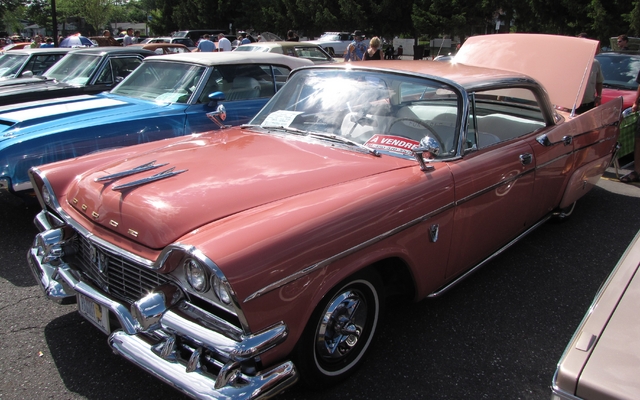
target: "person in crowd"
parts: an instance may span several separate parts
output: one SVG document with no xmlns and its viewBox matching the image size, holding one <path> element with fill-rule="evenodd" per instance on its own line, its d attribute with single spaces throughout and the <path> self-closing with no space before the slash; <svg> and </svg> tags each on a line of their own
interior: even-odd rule
<svg viewBox="0 0 640 400">
<path fill-rule="evenodd" d="M 251 42 L 251 40 L 247 37 L 247 33 L 243 31 L 241 35 L 242 37 L 240 44 L 242 45 L 246 44 L 250 44 Z"/>
<path fill-rule="evenodd" d="M 640 123 L 636 123 L 636 131 L 634 137 L 634 170 L 620 178 L 620 181 L 624 183 L 629 183 L 640 182 Z M 636 112 L 640 110 L 640 71 L 639 71 L 635 81 L 639 84 L 636 95 L 636 99 L 632 107 L 632 111 Z"/>
<path fill-rule="evenodd" d="M 127 28 L 126 33 L 123 39 L 123 46 L 128 46 L 132 44 L 133 44 L 133 28 Z"/>
<path fill-rule="evenodd" d="M 42 39 L 40 35 L 36 34 L 33 39 L 33 40 L 30 45 L 30 48 L 37 48 L 41 47 L 42 41 Z"/>
<path fill-rule="evenodd" d="M 54 47 L 53 38 L 49 37 L 47 37 L 45 41 L 45 43 L 41 44 L 40 48 L 52 48 Z"/>
<path fill-rule="evenodd" d="M 216 50 L 216 46 L 214 42 L 210 40 L 210 35 L 206 33 L 198 43 L 197 48 L 194 50 L 197 52 L 213 52 Z"/>
<path fill-rule="evenodd" d="M 117 41 L 113 37 L 110 31 L 108 30 L 104 30 L 102 34 L 107 40 L 109 44 L 109 46 L 117 46 L 119 45 Z"/>
<path fill-rule="evenodd" d="M 370 39 L 369 47 L 364 54 L 363 60 L 382 60 L 382 52 L 380 47 L 381 45 L 381 40 L 376 36 Z"/>
<path fill-rule="evenodd" d="M 218 51 L 223 51 L 225 52 L 232 51 L 232 46 L 230 40 L 225 37 L 224 33 L 219 33 L 218 36 Z"/>
<path fill-rule="evenodd" d="M 629 40 L 628 36 L 624 34 L 617 36 L 617 45 L 620 50 L 629 50 L 628 44 Z"/>
<path fill-rule="evenodd" d="M 367 50 L 367 48 L 363 42 L 364 36 L 361 32 L 357 30 L 353 34 L 354 39 L 348 46 L 345 52 L 344 57 L 344 61 L 359 61 L 363 60 L 364 54 Z"/>
<path fill-rule="evenodd" d="M 134 35 L 132 39 L 132 43 L 141 43 L 140 34 L 142 33 L 138 30 L 135 30 L 134 33 Z"/>
<path fill-rule="evenodd" d="M 299 41 L 299 38 L 293 30 L 288 30 L 287 35 L 287 37 L 286 41 L 292 41 L 296 42 Z"/>
</svg>

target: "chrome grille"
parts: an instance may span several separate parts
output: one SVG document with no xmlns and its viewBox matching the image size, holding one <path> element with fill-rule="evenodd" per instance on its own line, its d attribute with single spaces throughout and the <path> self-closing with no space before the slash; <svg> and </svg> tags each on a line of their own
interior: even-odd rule
<svg viewBox="0 0 640 400">
<path fill-rule="evenodd" d="M 106 248 L 91 242 L 78 234 L 77 260 L 83 265 L 82 271 L 86 276 L 103 290 L 115 297 L 131 303 L 139 299 L 161 284 L 168 282 L 162 275 L 137 264 Z"/>
</svg>

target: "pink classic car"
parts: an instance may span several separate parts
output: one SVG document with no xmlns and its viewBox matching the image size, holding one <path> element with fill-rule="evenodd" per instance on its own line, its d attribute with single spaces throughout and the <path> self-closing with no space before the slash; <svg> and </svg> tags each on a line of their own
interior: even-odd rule
<svg viewBox="0 0 640 400">
<path fill-rule="evenodd" d="M 300 380 L 319 389 L 344 379 L 361 364 L 376 336 L 387 296 L 402 295 L 414 301 L 439 296 L 548 219 L 568 215 L 576 202 L 594 186 L 611 160 L 617 142 L 622 103 L 619 98 L 576 117 L 565 111 L 585 91 L 580 82 L 591 66 L 597 42 L 569 37 L 512 34 L 470 37 L 451 63 L 391 60 L 303 67 L 294 71 L 288 81 L 248 125 L 109 151 L 31 169 L 30 176 L 43 210 L 34 220 L 40 231 L 28 253 L 28 264 L 49 298 L 60 301 L 77 300 L 79 312 L 107 335 L 113 351 L 188 395 L 198 398 L 255 398 L 272 396 Z M 225 110 L 221 107 L 209 117 L 223 124 Z"/>
</svg>

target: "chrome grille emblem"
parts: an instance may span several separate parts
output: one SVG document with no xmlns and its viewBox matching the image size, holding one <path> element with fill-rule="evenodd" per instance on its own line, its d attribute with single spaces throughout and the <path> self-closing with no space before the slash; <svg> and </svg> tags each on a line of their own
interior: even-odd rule
<svg viewBox="0 0 640 400">
<path fill-rule="evenodd" d="M 89 256 L 91 261 L 98 269 L 100 273 L 104 274 L 108 267 L 109 260 L 108 256 L 104 253 L 98 250 L 95 245 L 90 245 L 89 250 Z"/>
</svg>

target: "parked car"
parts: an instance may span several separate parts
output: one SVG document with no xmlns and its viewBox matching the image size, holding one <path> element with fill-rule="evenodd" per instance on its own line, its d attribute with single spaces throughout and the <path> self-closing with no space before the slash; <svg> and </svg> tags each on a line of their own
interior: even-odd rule
<svg viewBox="0 0 640 400">
<path fill-rule="evenodd" d="M 190 52 L 189 48 L 182 44 L 176 43 L 146 43 L 134 44 L 126 47 L 141 48 L 153 51 L 157 54 L 165 54 L 186 53 Z"/>
<path fill-rule="evenodd" d="M 141 44 L 154 43 L 163 43 L 180 44 L 184 45 L 191 51 L 196 50 L 196 45 L 194 41 L 187 37 L 156 37 L 154 38 L 148 38 L 143 40 Z"/>
<path fill-rule="evenodd" d="M 2 139 L 0 143 L 0 190 L 8 190 L 13 194 L 27 196 L 32 191 L 27 172 L 31 166 L 74 157 L 108 148 L 119 147 L 212 130 L 218 127 L 207 117 L 207 113 L 217 111 L 219 101 L 226 98 L 223 110 L 226 117 L 224 124 L 238 125 L 248 122 L 284 82 L 289 72 L 296 67 L 314 64 L 307 60 L 274 54 L 224 53 L 187 53 L 147 57 L 144 62 L 113 90 L 92 96 L 84 95 L 51 100 L 39 103 L 30 102 L 0 108 L 0 120 Z"/>
<path fill-rule="evenodd" d="M 353 42 L 354 38 L 352 33 L 342 32 L 325 32 L 321 37 L 315 40 L 308 41 L 311 43 L 317 44 L 323 48 L 333 57 L 340 56 L 344 54 L 349 44 Z"/>
<path fill-rule="evenodd" d="M 8 51 L 10 51 L 22 49 L 30 46 L 31 42 L 19 42 L 15 43 L 16 42 L 6 45 L 0 49 L 0 54 L 2 54 Z"/>
<path fill-rule="evenodd" d="M 269 52 L 308 59 L 316 64 L 323 64 L 335 62 L 335 60 L 321 47 L 319 45 L 307 42 L 299 42 L 275 41 L 273 42 L 256 42 L 249 44 L 239 46 L 233 51 L 244 51 L 265 52 Z"/>
<path fill-rule="evenodd" d="M 439 296 L 548 219 L 567 215 L 577 200 L 594 186 L 610 162 L 616 144 L 621 101 L 615 100 L 574 118 L 552 105 L 570 106 L 583 93 L 582 72 L 591 62 L 598 42 L 563 36 L 512 34 L 469 37 L 456 56 L 460 62 L 378 61 L 311 66 L 294 70 L 284 86 L 247 125 L 95 154 L 31 169 L 31 181 L 43 209 L 35 220 L 40 231 L 27 255 L 30 268 L 50 299 L 78 301 L 78 311 L 107 335 L 113 351 L 176 388 L 196 398 L 267 398 L 293 384 L 299 377 L 312 387 L 321 388 L 347 378 L 364 360 L 382 321 L 385 295 L 403 295 L 413 300 Z"/>
<path fill-rule="evenodd" d="M 640 54 L 608 52 L 596 55 L 596 58 L 599 62 L 605 79 L 603 84 L 602 101 L 603 103 L 622 96 L 624 109 L 631 107 L 634 103 L 637 97 L 637 91 L 638 85 L 636 78 L 640 69 Z"/>
<path fill-rule="evenodd" d="M 32 101 L 66 97 L 84 94 L 95 94 L 110 90 L 136 68 L 140 65 L 145 57 L 157 54 L 153 51 L 137 47 L 130 46 L 125 48 L 121 47 L 102 47 L 79 49 L 68 52 L 61 60 L 49 69 L 40 77 L 11 79 L 0 83 L 0 105 L 9 105 Z"/>
<path fill-rule="evenodd" d="M 604 81 L 602 93 L 602 102 L 605 103 L 613 99 L 622 97 L 623 101 L 623 110 L 632 107 L 637 97 L 637 91 L 638 85 L 636 78 L 640 69 L 640 55 L 636 53 L 607 52 L 596 55 L 596 58 L 600 63 L 604 77 Z M 617 155 L 620 158 L 633 153 L 636 128 L 637 113 L 633 113 L 627 112 L 621 124 L 621 129 L 619 141 L 621 145 Z"/>
<path fill-rule="evenodd" d="M 208 34 L 211 36 L 211 40 L 217 39 L 217 35 L 220 33 L 224 33 L 227 32 L 223 29 L 212 28 L 214 29 L 204 29 L 186 30 L 178 31 L 172 34 L 172 38 L 187 38 L 191 39 L 193 43 L 197 43 L 200 39 L 200 38 L 206 34 Z"/>
<path fill-rule="evenodd" d="M 71 49 L 65 48 L 26 48 L 24 49 L 10 51 L 0 55 L 0 80 L 10 79 L 20 77 L 28 77 L 41 75 L 63 57 Z"/>
<path fill-rule="evenodd" d="M 552 383 L 552 399 L 559 400 L 594 399 L 636 399 L 640 390 L 640 383 L 637 378 L 640 364 L 640 350 L 637 345 L 640 322 L 637 316 L 637 311 L 640 300 L 640 275 L 638 271 L 640 263 L 640 232 L 634 239 L 610 275 L 599 290 L 587 312 L 565 350 L 558 364 Z"/>
</svg>

